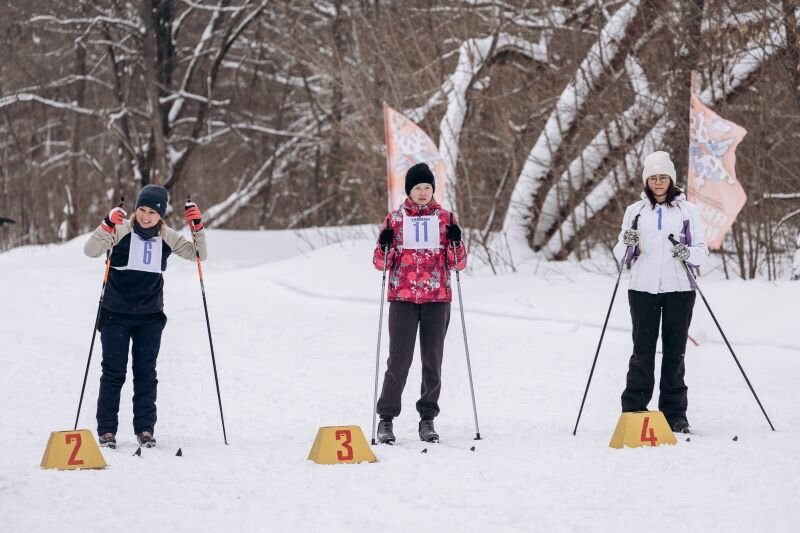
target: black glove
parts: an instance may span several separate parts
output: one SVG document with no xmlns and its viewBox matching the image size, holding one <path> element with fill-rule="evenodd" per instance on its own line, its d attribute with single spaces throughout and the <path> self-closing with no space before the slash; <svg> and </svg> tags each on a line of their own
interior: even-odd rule
<svg viewBox="0 0 800 533">
<path fill-rule="evenodd" d="M 392 227 L 388 227 L 381 231 L 379 238 L 379 243 L 382 249 L 386 249 L 390 245 L 391 245 L 394 239 L 394 231 L 390 228 Z"/>
<path fill-rule="evenodd" d="M 452 224 L 446 226 L 447 232 L 447 239 L 452 243 L 457 246 L 461 244 L 462 233 L 460 227 L 456 224 Z"/>
</svg>

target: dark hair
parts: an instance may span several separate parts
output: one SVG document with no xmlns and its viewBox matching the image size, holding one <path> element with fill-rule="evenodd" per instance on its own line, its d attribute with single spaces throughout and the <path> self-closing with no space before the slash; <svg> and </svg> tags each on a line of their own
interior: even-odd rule
<svg viewBox="0 0 800 533">
<path fill-rule="evenodd" d="M 683 194 L 683 190 L 677 187 L 673 181 L 670 177 L 670 185 L 668 191 L 667 189 L 666 197 L 664 201 L 669 207 L 674 207 L 673 202 L 680 194 Z M 646 183 L 644 186 L 644 192 L 651 204 L 651 208 L 655 208 L 655 207 L 658 202 Z"/>
</svg>

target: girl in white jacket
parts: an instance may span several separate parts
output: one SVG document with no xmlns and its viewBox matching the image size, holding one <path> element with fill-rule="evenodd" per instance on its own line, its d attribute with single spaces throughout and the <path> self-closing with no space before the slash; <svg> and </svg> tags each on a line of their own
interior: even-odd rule
<svg viewBox="0 0 800 533">
<path fill-rule="evenodd" d="M 675 185 L 676 177 L 675 167 L 667 152 L 657 151 L 646 157 L 642 176 L 644 188 L 640 199 L 626 209 L 618 242 L 614 250 L 617 259 L 631 265 L 631 276 L 628 294 L 632 320 L 633 352 L 630 359 L 626 386 L 622 398 L 622 412 L 646 411 L 653 394 L 656 345 L 661 324 L 663 354 L 660 385 L 659 410 L 663 412 L 673 431 L 688 433 L 690 428 L 686 415 L 687 405 L 687 389 L 684 379 L 685 370 L 684 355 L 695 298 L 695 289 L 681 262 L 685 262 L 690 269 L 699 269 L 708 257 L 703 225 L 697 207 L 687 201 L 682 191 Z M 672 234 L 679 244 L 673 245 L 668 239 Z M 638 229 L 631 228 L 638 216 Z"/>
</svg>

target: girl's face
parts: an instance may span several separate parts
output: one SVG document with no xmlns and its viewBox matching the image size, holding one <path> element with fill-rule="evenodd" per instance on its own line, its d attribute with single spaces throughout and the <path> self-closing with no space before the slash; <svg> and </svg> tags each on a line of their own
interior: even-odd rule
<svg viewBox="0 0 800 533">
<path fill-rule="evenodd" d="M 433 198 L 433 187 L 427 183 L 421 183 L 413 187 L 409 193 L 409 197 L 413 203 L 423 205 L 429 204 Z"/>
<path fill-rule="evenodd" d="M 138 207 L 135 212 L 135 216 L 136 220 L 141 227 L 147 229 L 156 225 L 161 219 L 160 215 L 152 209 L 144 206 Z"/>
<path fill-rule="evenodd" d="M 648 177 L 647 182 L 648 187 L 655 197 L 665 197 L 669 189 L 671 182 L 671 178 L 667 175 L 660 174 L 662 175 L 655 175 Z"/>
</svg>

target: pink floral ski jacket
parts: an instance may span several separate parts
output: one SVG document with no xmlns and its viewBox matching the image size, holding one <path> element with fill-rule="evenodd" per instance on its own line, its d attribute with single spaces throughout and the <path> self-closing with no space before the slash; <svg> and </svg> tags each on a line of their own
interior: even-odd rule
<svg viewBox="0 0 800 533">
<path fill-rule="evenodd" d="M 462 271 L 466 266 L 467 253 L 462 241 L 455 249 L 446 239 L 446 226 L 455 223 L 451 214 L 434 201 L 425 206 L 420 206 L 407 199 L 401 207 L 390 214 L 387 220 L 394 232 L 394 240 L 386 255 L 378 243 L 374 249 L 373 263 L 376 269 L 383 270 L 385 259 L 389 274 L 388 301 L 403 301 L 416 303 L 451 302 L 452 296 L 450 277 L 450 270 L 454 268 Z M 427 233 L 429 227 L 432 231 L 436 224 L 434 218 L 438 219 L 438 243 L 433 235 Z M 420 248 L 415 248 L 421 240 L 431 243 Z M 404 236 L 404 226 L 408 234 Z"/>
</svg>

